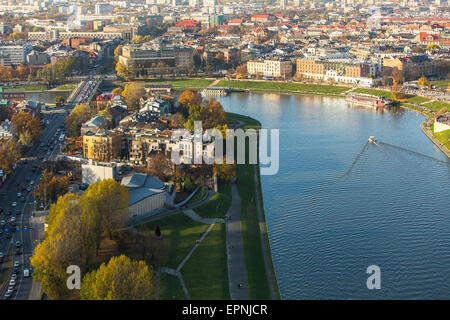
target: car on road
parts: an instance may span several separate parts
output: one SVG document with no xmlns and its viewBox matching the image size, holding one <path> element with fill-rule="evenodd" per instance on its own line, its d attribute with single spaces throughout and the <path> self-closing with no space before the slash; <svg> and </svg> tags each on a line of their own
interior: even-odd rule
<svg viewBox="0 0 450 320">
<path fill-rule="evenodd" d="M 0 225 L 2 226 L 6 225 L 6 221 L 2 219 L 1 221 L 0 219 Z"/>
<path fill-rule="evenodd" d="M 16 210 L 16 215 L 21 215 L 22 211 L 21 213 L 21 210 Z"/>
<path fill-rule="evenodd" d="M 14 267 L 19 267 L 20 266 L 20 262 L 16 260 L 15 262 L 14 260 Z"/>
<path fill-rule="evenodd" d="M 17 202 L 12 202 L 11 206 L 14 207 L 18 206 L 17 205 Z"/>
<path fill-rule="evenodd" d="M 19 199 L 22 195 L 22 193 L 20 192 L 19 193 L 18 191 L 17 196 Z"/>
<path fill-rule="evenodd" d="M 9 233 L 6 233 L 6 237 L 7 239 L 11 239 L 11 233 L 7 232 Z"/>
<path fill-rule="evenodd" d="M 28 193 L 29 192 L 32 190 L 31 186 L 28 186 L 27 189 Z"/>
<path fill-rule="evenodd" d="M 10 299 L 12 295 L 10 292 L 6 292 L 4 296 L 5 299 Z"/>
<path fill-rule="evenodd" d="M 12 279 L 11 279 L 9 283 L 10 286 L 15 286 L 16 284 L 16 280 Z"/>
<path fill-rule="evenodd" d="M 13 215 L 10 219 L 11 224 L 12 223 L 16 221 L 16 217 L 14 216 Z"/>
<path fill-rule="evenodd" d="M 21 252 L 20 248 L 16 248 L 15 253 L 16 255 L 20 255 L 21 253 Z"/>
<path fill-rule="evenodd" d="M 16 241 L 16 247 L 20 247 L 21 246 L 21 242 L 20 241 Z"/>
<path fill-rule="evenodd" d="M 14 291 L 14 286 L 9 286 L 7 292 L 8 293 L 12 294 Z"/>
<path fill-rule="evenodd" d="M 11 277 L 11 279 L 16 280 L 17 278 L 17 274 L 12 274 Z"/>
</svg>

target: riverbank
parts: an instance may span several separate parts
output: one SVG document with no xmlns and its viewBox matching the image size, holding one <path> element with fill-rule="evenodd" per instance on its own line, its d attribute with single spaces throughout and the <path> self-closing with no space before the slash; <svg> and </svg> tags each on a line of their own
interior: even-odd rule
<svg viewBox="0 0 450 320">
<path fill-rule="evenodd" d="M 440 111 L 444 107 L 450 110 L 450 104 L 445 102 L 433 100 L 422 96 L 407 96 L 399 105 L 400 107 L 406 109 L 420 113 L 428 118 L 421 124 L 421 129 L 424 133 L 446 156 L 450 158 L 450 142 L 448 138 L 449 134 L 448 132 L 440 133 L 435 133 L 433 129 L 434 114 Z M 357 88 L 353 91 L 356 92 L 370 94 L 378 96 L 382 96 L 388 99 L 392 99 L 392 94 L 390 91 L 374 89 Z"/>
<path fill-rule="evenodd" d="M 236 167 L 237 183 L 240 200 L 240 211 L 244 253 L 248 282 L 248 287 L 250 299 L 262 300 L 265 299 L 280 299 L 280 293 L 273 263 L 265 216 L 259 169 L 259 164 L 238 164 Z M 261 127 L 261 123 L 252 118 L 238 114 L 231 113 L 227 113 L 228 120 L 234 123 L 239 122 L 236 127 L 240 127 L 245 130 L 250 129 L 256 129 Z M 246 151 L 248 157 L 248 141 L 246 141 Z"/>
</svg>

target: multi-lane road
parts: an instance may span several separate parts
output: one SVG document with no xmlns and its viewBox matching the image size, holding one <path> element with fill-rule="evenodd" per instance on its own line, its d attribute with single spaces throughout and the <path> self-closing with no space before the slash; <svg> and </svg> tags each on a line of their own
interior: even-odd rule
<svg viewBox="0 0 450 320">
<path fill-rule="evenodd" d="M 64 120 L 75 105 L 85 103 L 92 95 L 92 89 L 96 87 L 97 79 L 89 79 L 80 84 L 66 106 L 46 113 L 43 119 L 48 123 L 34 143 L 25 158 L 19 162 L 0 190 L 2 210 L 0 220 L 5 220 L 5 225 L 0 227 L 3 231 L 0 235 L 0 252 L 5 253 L 4 262 L 12 252 L 12 261 L 17 261 L 21 264 L 17 269 L 17 277 L 11 299 L 23 300 L 31 298 L 35 299 L 40 297 L 30 297 L 33 280 L 32 277 L 24 277 L 24 269 L 30 267 L 30 261 L 36 242 L 35 233 L 30 226 L 30 216 L 35 208 L 35 200 L 33 196 L 33 191 L 27 191 L 27 186 L 36 186 L 42 173 L 38 168 L 42 161 L 54 157 L 59 151 L 58 141 L 59 133 L 58 129 L 64 127 Z M 5 298 L 5 293 L 9 286 L 9 282 L 12 275 L 10 271 L 0 288 L 0 299 Z M 17 240 L 21 242 L 18 252 L 16 245 Z M 16 220 L 15 226 L 10 221 L 13 216 Z M 19 191 L 23 196 L 18 197 Z"/>
</svg>

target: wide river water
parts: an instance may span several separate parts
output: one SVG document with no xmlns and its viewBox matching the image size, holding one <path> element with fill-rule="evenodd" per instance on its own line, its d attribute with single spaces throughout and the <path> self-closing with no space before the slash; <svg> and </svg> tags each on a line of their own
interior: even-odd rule
<svg viewBox="0 0 450 320">
<path fill-rule="evenodd" d="M 280 129 L 280 167 L 277 175 L 261 177 L 266 217 L 274 264 L 282 299 L 450 299 L 450 162 L 419 129 L 424 117 L 414 112 L 396 108 L 382 113 L 363 107 L 350 107 L 339 98 L 269 94 L 235 93 L 218 99 L 227 111 L 248 115 L 261 121 L 263 128 Z M 366 268 L 371 265 L 378 265 L 381 271 L 381 290 L 368 290 Z M 382 143 L 375 145 L 367 143 L 368 136 L 373 136 Z"/>
</svg>

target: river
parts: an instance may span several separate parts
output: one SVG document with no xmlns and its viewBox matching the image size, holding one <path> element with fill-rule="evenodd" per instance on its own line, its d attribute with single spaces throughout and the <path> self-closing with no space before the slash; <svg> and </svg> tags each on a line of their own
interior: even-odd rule
<svg viewBox="0 0 450 320">
<path fill-rule="evenodd" d="M 218 98 L 227 111 L 248 115 L 259 120 L 264 128 L 276 128 L 280 130 L 280 168 L 277 175 L 261 177 L 266 217 L 274 264 L 282 299 L 450 299 L 450 162 L 419 129 L 424 117 L 415 112 L 397 108 L 380 113 L 365 107 L 349 107 L 341 98 L 251 93 L 233 93 L 228 96 Z M 366 270 L 369 265 L 378 265 L 381 271 L 381 290 L 369 290 L 366 285 L 367 276 Z M 373 135 L 381 144 L 367 144 L 368 137 Z"/>
</svg>

